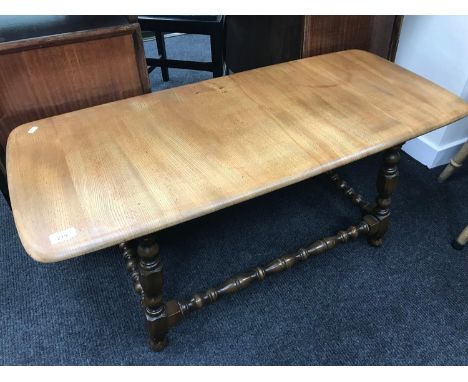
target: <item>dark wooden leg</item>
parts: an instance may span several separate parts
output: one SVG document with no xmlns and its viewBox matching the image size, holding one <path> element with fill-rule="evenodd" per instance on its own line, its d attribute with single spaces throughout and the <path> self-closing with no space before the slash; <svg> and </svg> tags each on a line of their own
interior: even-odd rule
<svg viewBox="0 0 468 382">
<path fill-rule="evenodd" d="M 147 236 L 140 239 L 137 248 L 137 253 L 139 260 L 138 268 L 139 274 L 139 282 L 143 291 L 142 303 L 144 307 L 147 328 L 150 335 L 150 343 L 153 350 L 158 351 L 162 350 L 167 344 L 166 336 L 168 329 L 166 306 L 163 300 L 163 280 L 162 265 L 159 253 L 159 247 L 155 240 L 154 236 Z"/>
<path fill-rule="evenodd" d="M 164 35 L 162 32 L 155 32 L 155 36 L 157 45 L 158 53 L 161 60 L 166 60 L 167 58 L 165 42 Z M 165 82 L 169 81 L 169 74 L 167 65 L 161 64 L 161 70 L 163 81 Z"/>
<path fill-rule="evenodd" d="M 210 36 L 211 48 L 211 52 L 213 72 L 213 77 L 219 77 L 223 76 L 224 71 L 223 48 L 223 42 L 222 33 L 212 33 Z"/>
<path fill-rule="evenodd" d="M 399 176 L 398 165 L 400 158 L 400 150 L 401 146 L 397 146 L 387 150 L 384 154 L 383 163 L 378 174 L 377 185 L 377 189 L 378 193 L 372 214 L 379 222 L 377 231 L 368 237 L 369 242 L 372 246 L 379 247 L 383 244 L 383 237 L 388 229 L 390 218 L 390 213 L 391 197 L 397 186 Z"/>
</svg>

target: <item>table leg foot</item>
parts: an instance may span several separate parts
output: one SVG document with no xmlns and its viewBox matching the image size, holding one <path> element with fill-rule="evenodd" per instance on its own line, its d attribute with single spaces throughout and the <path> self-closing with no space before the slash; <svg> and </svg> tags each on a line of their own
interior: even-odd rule
<svg viewBox="0 0 468 382">
<path fill-rule="evenodd" d="M 167 339 L 166 335 L 168 330 L 167 318 L 167 314 L 165 305 L 161 305 L 158 309 L 154 310 L 149 308 L 145 308 L 145 314 L 146 324 L 150 338 L 150 346 L 152 350 L 157 351 L 161 351 L 166 347 L 167 343 Z"/>
<path fill-rule="evenodd" d="M 381 247 L 383 244 L 383 238 L 378 238 L 369 236 L 368 241 L 369 244 L 374 247 Z"/>
<path fill-rule="evenodd" d="M 158 342 L 151 339 L 150 340 L 150 346 L 153 351 L 158 352 L 162 351 L 167 345 L 167 338 L 166 338 L 163 340 Z"/>
</svg>

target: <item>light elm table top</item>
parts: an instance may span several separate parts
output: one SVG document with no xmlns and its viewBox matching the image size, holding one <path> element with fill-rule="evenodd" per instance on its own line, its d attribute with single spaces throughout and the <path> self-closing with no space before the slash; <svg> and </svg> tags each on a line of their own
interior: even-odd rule
<svg viewBox="0 0 468 382">
<path fill-rule="evenodd" d="M 319 174 L 380 151 L 460 119 L 468 114 L 468 104 L 443 88 L 375 55 L 363 51 L 351 50 L 289 62 L 93 107 L 25 124 L 15 129 L 9 137 L 7 149 L 7 169 L 13 213 L 20 238 L 28 254 L 38 261 L 53 262 L 81 255 L 178 224 Z"/>
</svg>

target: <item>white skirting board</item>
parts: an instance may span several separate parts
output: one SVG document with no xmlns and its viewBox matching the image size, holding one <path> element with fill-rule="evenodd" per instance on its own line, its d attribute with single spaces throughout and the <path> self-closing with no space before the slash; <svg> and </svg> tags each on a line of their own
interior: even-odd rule
<svg viewBox="0 0 468 382">
<path fill-rule="evenodd" d="M 414 158 L 428 167 L 431 168 L 447 164 L 453 157 L 467 140 L 467 137 L 441 146 L 436 145 L 423 136 L 409 141 L 403 145 L 402 150 Z"/>
</svg>

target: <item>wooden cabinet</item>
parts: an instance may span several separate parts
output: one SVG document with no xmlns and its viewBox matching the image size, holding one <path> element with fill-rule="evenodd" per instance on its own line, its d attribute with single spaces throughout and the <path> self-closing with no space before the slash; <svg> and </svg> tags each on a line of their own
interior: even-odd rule
<svg viewBox="0 0 468 382">
<path fill-rule="evenodd" d="M 130 22 L 126 16 L 0 16 L 0 172 L 0 176 L 5 177 L 5 149 L 9 133 L 17 126 L 27 122 L 88 107 L 150 92 L 150 87 L 146 66 L 139 24 Z"/>
<path fill-rule="evenodd" d="M 226 16 L 226 62 L 230 70 L 235 72 L 311 56 L 343 50 L 352 49 L 360 49 L 372 52 L 390 60 L 394 61 L 402 19 L 402 16 L 387 15 L 383 16 Z"/>
<path fill-rule="evenodd" d="M 394 62 L 402 18 L 402 16 L 387 16 L 305 16 L 303 20 L 303 36 L 301 57 L 307 57 L 349 49 L 359 49 L 369 51 Z"/>
</svg>

